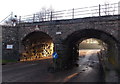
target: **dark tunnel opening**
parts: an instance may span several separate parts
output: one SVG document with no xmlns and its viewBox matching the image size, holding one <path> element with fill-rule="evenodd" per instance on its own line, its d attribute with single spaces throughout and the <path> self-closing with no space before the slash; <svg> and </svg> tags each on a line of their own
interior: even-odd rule
<svg viewBox="0 0 120 84">
<path fill-rule="evenodd" d="M 118 48 L 116 40 L 110 35 L 104 32 L 97 30 L 91 29 L 88 29 L 79 31 L 73 33 L 69 36 L 68 37 L 66 41 L 67 49 L 67 54 L 66 61 L 68 65 L 66 66 L 76 65 L 78 60 L 81 59 L 78 57 L 81 57 L 79 56 L 83 54 L 81 54 L 80 54 L 80 50 L 82 47 L 86 47 L 86 49 L 92 48 L 93 51 L 95 46 L 98 50 L 94 53 L 96 53 L 99 60 L 98 60 L 100 64 L 101 64 L 103 68 L 108 69 L 113 69 L 114 67 L 114 70 L 117 66 L 118 62 L 118 56 L 117 51 L 118 53 Z M 84 44 L 81 42 L 86 41 L 86 39 L 88 40 L 92 39 L 98 43 L 97 45 L 93 44 Z M 81 52 L 82 53 L 82 50 Z"/>
<path fill-rule="evenodd" d="M 71 81 L 78 81 L 76 80 L 85 81 L 89 81 L 100 82 L 98 81 L 104 82 L 104 77 L 105 77 L 103 69 L 102 64 L 103 61 L 100 59 L 103 59 L 107 53 L 107 49 L 108 45 L 102 41 L 98 39 L 92 38 L 86 38 L 88 39 L 84 39 L 77 41 L 71 50 L 72 53 L 70 54 L 72 54 L 70 58 L 69 57 L 69 62 L 70 66 L 69 64 L 68 69 L 72 71 L 72 69 L 74 73 L 80 74 L 80 76 L 76 76 L 75 75 L 76 79 L 71 79 Z M 98 56 L 98 55 L 100 52 L 104 52 L 104 56 L 102 57 L 103 56 Z M 71 63 L 73 64 L 70 64 Z"/>
<path fill-rule="evenodd" d="M 101 40 L 98 39 L 95 39 L 95 38 L 88 38 L 88 39 L 84 39 L 83 41 L 79 41 L 76 43 L 75 47 L 77 47 L 76 49 L 78 50 L 73 50 L 76 51 L 79 54 L 75 56 L 83 57 L 88 54 L 88 55 L 93 53 L 96 53 L 96 54 L 99 53 L 100 51 L 107 51 L 107 47 L 109 46 Z M 91 51 L 89 52 L 89 51 Z M 75 53 L 73 52 L 73 53 Z M 90 53 L 91 52 L 91 53 Z"/>
<path fill-rule="evenodd" d="M 91 81 L 104 82 L 105 80 L 106 73 L 110 72 L 108 71 L 116 70 L 116 72 L 119 67 L 118 54 L 118 41 L 111 35 L 102 31 L 93 29 L 86 29 L 84 30 L 76 31 L 69 35 L 65 41 L 66 49 L 66 56 L 64 57 L 65 61 L 64 60 L 64 65 L 63 65 L 65 69 L 69 70 L 74 73 L 79 74 L 81 74 L 74 77 L 76 77 L 76 79 L 71 79 L 71 81 L 75 81 L 79 80 L 84 81 Z"/>
<path fill-rule="evenodd" d="M 75 56 L 76 56 L 76 60 L 73 61 L 74 66 L 78 65 L 77 66 L 78 70 L 84 70 L 85 75 L 87 71 L 87 76 L 88 74 L 96 80 L 99 80 L 99 77 L 101 81 L 104 81 L 104 73 L 103 69 L 104 71 L 103 67 L 104 69 L 104 64 L 103 64 L 105 60 L 103 62 L 102 58 L 103 60 L 107 54 L 108 46 L 108 45 L 101 40 L 93 38 L 88 38 L 81 41 L 78 41 L 76 44 L 76 46 L 78 50 L 73 50 L 75 51 L 77 51 L 72 54 Z M 103 53 L 105 54 L 101 56 L 101 55 L 98 54 Z M 74 54 L 74 53 L 78 52 L 77 53 L 79 54 L 75 55 Z M 97 72 L 95 73 L 92 72 Z M 95 76 L 96 78 L 93 77 Z"/>
<path fill-rule="evenodd" d="M 52 57 L 53 49 L 54 45 L 51 37 L 48 35 L 46 33 L 37 31 L 38 32 L 33 32 L 27 35 L 22 41 L 22 51 L 20 59 L 20 61 L 29 61 L 38 60 L 46 58 L 51 58 Z"/>
</svg>

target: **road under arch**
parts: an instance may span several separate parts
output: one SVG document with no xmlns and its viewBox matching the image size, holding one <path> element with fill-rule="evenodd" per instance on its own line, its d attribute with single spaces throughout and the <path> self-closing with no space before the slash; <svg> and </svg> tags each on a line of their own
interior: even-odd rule
<svg viewBox="0 0 120 84">
<path fill-rule="evenodd" d="M 68 36 L 68 37 L 65 41 L 65 45 L 67 45 L 65 61 L 67 62 L 65 63 L 69 65 L 67 66 L 74 64 L 78 58 L 79 54 L 79 47 L 78 43 L 79 45 L 83 40 L 91 38 L 97 39 L 101 41 L 101 42 L 105 44 L 106 45 L 102 45 L 105 46 L 107 50 L 105 50 L 105 48 L 98 53 L 99 57 L 100 58 L 101 58 L 100 62 L 104 64 L 101 65 L 106 69 L 114 69 L 118 68 L 118 45 L 116 39 L 110 35 L 102 31 L 97 30 L 93 29 L 87 29 L 83 30 L 77 31 Z M 105 53 L 106 51 L 106 55 Z"/>
</svg>

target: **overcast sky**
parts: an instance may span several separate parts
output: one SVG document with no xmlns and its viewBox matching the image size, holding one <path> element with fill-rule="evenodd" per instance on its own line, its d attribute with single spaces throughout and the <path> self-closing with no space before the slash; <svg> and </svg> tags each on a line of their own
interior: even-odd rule
<svg viewBox="0 0 120 84">
<path fill-rule="evenodd" d="M 102 4 L 106 3 L 104 2 L 111 3 L 118 3 L 120 0 L 0 0 L 0 21 L 2 20 L 12 12 L 18 16 L 20 16 L 32 14 L 36 12 L 39 12 L 40 9 L 44 7 L 48 8 L 52 7 L 55 10 L 62 10 L 66 9 L 79 8 L 88 6 L 92 6 Z"/>
</svg>

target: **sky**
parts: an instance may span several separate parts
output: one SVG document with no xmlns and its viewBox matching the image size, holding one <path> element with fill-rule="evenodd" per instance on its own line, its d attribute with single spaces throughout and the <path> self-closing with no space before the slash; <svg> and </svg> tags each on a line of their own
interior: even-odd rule
<svg viewBox="0 0 120 84">
<path fill-rule="evenodd" d="M 21 16 L 32 14 L 36 12 L 39 12 L 41 8 L 46 7 L 44 8 L 48 8 L 52 7 L 55 11 L 67 9 L 78 8 L 84 7 L 95 6 L 100 4 L 109 3 L 118 3 L 120 0 L 0 0 L 0 21 L 4 19 L 6 17 L 7 17 L 12 11 L 14 15 Z"/>
</svg>

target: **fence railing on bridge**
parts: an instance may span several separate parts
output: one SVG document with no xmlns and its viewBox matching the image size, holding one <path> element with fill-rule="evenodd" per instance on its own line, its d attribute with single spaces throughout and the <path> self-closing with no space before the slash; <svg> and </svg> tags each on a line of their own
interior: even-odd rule
<svg viewBox="0 0 120 84">
<path fill-rule="evenodd" d="M 38 22 L 47 21 L 58 20 L 73 19 L 79 18 L 90 17 L 102 16 L 111 15 L 118 15 L 120 12 L 119 13 L 120 9 L 120 4 L 118 3 L 111 3 L 113 4 L 108 4 L 100 5 L 100 4 L 96 6 L 87 7 L 79 8 L 75 8 L 67 10 L 55 11 L 44 11 L 35 13 L 35 14 L 23 16 L 20 16 L 16 23 L 20 23 L 31 22 Z"/>
<path fill-rule="evenodd" d="M 78 18 L 89 17 L 101 16 L 112 15 L 118 15 L 118 8 L 120 8 L 118 4 L 119 3 L 115 3 L 111 4 L 107 4 L 101 5 L 100 4 L 97 6 L 86 7 L 82 8 L 78 8 L 74 9 L 73 7 L 73 9 L 58 11 L 53 11 L 45 12 L 41 14 L 42 13 L 36 13 L 32 15 L 29 15 L 20 17 L 19 22 L 35 22 L 48 21 L 57 20 L 72 19 Z"/>
</svg>

